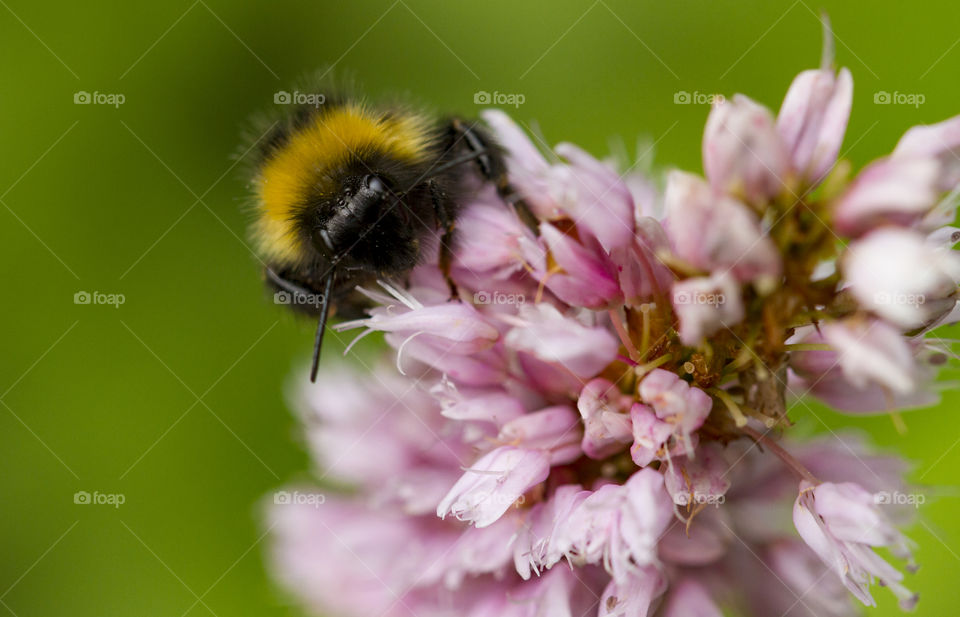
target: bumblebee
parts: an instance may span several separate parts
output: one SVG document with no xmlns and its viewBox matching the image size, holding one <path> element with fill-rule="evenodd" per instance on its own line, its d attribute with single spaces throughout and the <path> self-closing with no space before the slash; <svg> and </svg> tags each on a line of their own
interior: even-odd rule
<svg viewBox="0 0 960 617">
<path fill-rule="evenodd" d="M 255 147 L 257 154 L 252 171 L 255 217 L 252 234 L 265 266 L 265 278 L 269 287 L 297 299 L 316 298 L 315 302 L 293 302 L 293 306 L 318 317 L 310 379 L 315 380 L 328 314 L 357 315 L 368 301 L 354 289 L 378 279 L 401 279 L 423 259 L 428 237 L 440 236 L 439 262 L 454 293 L 455 288 L 448 274 L 456 220 L 466 197 L 482 182 L 494 182 L 502 196 L 510 194 L 501 150 L 481 124 L 456 117 L 438 117 L 408 105 L 376 105 L 353 96 L 326 97 L 321 104 L 295 106 L 288 115 L 275 122 Z"/>
</svg>

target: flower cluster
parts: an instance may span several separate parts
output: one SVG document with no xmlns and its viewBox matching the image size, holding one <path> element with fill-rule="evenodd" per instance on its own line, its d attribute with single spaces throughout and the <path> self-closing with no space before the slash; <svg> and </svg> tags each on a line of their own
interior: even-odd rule
<svg viewBox="0 0 960 617">
<path fill-rule="evenodd" d="M 455 257 L 447 273 L 432 258 L 416 268 L 408 280 L 363 290 L 375 304 L 368 317 L 338 326 L 384 332 L 398 363 L 360 372 L 345 367 L 326 369 L 318 383 L 297 394 L 310 444 L 322 475 L 354 487 L 347 495 L 270 507 L 275 572 L 287 587 L 316 612 L 366 616 L 720 616 L 726 607 L 747 615 L 856 615 L 854 599 L 871 606 L 874 581 L 892 590 L 905 610 L 917 602 L 901 571 L 874 551 L 882 547 L 911 571 L 910 543 L 897 528 L 907 516 L 876 495 L 905 490 L 901 461 L 871 454 L 858 436 L 844 435 L 800 444 L 786 436 L 790 397 L 809 394 L 848 412 L 886 412 L 931 403 L 933 369 L 944 357 L 924 334 L 956 317 L 960 256 L 951 250 L 960 235 L 952 226 L 960 167 L 960 118 L 909 130 L 890 156 L 872 163 L 852 179 L 849 164 L 837 161 L 853 98 L 851 73 L 822 67 L 796 77 L 777 115 L 743 95 L 718 103 L 709 114 L 703 142 L 705 178 L 674 170 L 661 191 L 644 176 L 624 175 L 571 144 L 560 144 L 546 157 L 503 112 L 484 115 L 505 150 L 515 203 L 506 203 L 492 186 L 481 186 L 459 222 Z"/>
</svg>

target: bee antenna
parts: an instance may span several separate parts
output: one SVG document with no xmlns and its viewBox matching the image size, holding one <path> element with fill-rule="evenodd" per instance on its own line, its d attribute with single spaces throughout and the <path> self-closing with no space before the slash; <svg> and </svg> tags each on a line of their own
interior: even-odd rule
<svg viewBox="0 0 960 617">
<path fill-rule="evenodd" d="M 311 370 L 310 373 L 310 381 L 315 383 L 319 365 L 319 359 L 328 316 L 329 301 L 334 277 L 334 271 L 331 267 L 324 280 L 324 291 L 320 303 L 320 314 L 314 342 Z"/>
</svg>

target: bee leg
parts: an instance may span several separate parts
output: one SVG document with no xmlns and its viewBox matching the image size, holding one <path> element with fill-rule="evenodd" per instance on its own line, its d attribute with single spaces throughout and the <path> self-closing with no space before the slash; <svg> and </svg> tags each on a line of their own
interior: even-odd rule
<svg viewBox="0 0 960 617">
<path fill-rule="evenodd" d="M 324 291 L 321 300 L 320 315 L 315 336 L 310 373 L 310 381 L 315 384 L 319 366 L 319 360 L 329 312 L 329 303 L 334 275 L 333 269 L 326 274 L 324 285 Z"/>
<path fill-rule="evenodd" d="M 539 220 L 524 200 L 518 196 L 515 190 L 506 180 L 506 176 L 504 176 L 503 185 L 497 183 L 497 191 L 502 200 L 509 205 L 512 205 L 518 217 L 535 235 L 539 236 Z"/>
<path fill-rule="evenodd" d="M 279 289 L 295 295 L 306 296 L 315 294 L 315 292 L 307 288 L 297 284 L 281 276 L 269 267 L 265 269 L 265 274 L 271 284 Z"/>
<path fill-rule="evenodd" d="M 452 246 L 455 223 L 449 212 L 437 183 L 432 180 L 428 183 L 437 221 L 443 230 L 440 240 L 439 253 L 439 266 L 450 289 L 452 300 L 459 297 L 457 286 L 450 276 L 450 271 L 452 259 Z"/>
<path fill-rule="evenodd" d="M 335 276 L 334 270 L 330 269 L 324 274 L 323 285 L 323 291 L 319 296 L 319 304 L 317 312 L 318 322 L 314 340 L 310 378 L 311 382 L 315 382 L 319 366 L 319 359 L 329 313 L 332 288 Z M 283 291 L 304 298 L 315 297 L 319 295 L 314 291 L 289 280 L 276 272 L 268 266 L 265 270 L 265 274 L 271 285 Z"/>
<path fill-rule="evenodd" d="M 470 126 L 458 118 L 454 118 L 450 124 L 456 141 L 463 141 L 468 151 L 475 155 L 475 159 L 482 175 L 487 180 L 497 182 L 499 187 L 500 176 L 504 176 L 503 165 L 498 153 L 488 146 L 489 138 L 474 126 Z"/>
<path fill-rule="evenodd" d="M 539 235 L 539 221 L 509 182 L 501 148 L 495 144 L 483 129 L 467 124 L 455 117 L 450 124 L 458 141 L 462 139 L 468 150 L 476 156 L 477 165 L 483 178 L 493 183 L 501 199 L 507 204 L 512 205 L 521 221 L 536 234 Z"/>
</svg>

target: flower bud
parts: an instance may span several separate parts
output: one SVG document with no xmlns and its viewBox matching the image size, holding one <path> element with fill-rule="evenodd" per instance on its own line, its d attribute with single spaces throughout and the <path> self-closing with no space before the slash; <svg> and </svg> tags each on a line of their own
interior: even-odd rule
<svg viewBox="0 0 960 617">
<path fill-rule="evenodd" d="M 814 185 L 818 184 L 829 172 L 836 162 L 846 129 L 852 102 L 853 82 L 849 69 L 843 68 L 838 74 L 826 69 L 804 71 L 795 78 L 786 95 L 777 118 L 777 129 L 789 153 L 793 168 L 800 176 Z"/>
<path fill-rule="evenodd" d="M 743 95 L 735 95 L 732 101 L 725 101 L 715 104 L 707 120 L 703 143 L 703 157 L 706 174 L 715 190 L 741 198 L 755 207 L 761 207 L 784 190 L 784 180 L 789 170 L 789 158 L 774 124 L 774 119 L 769 110 Z"/>
</svg>

